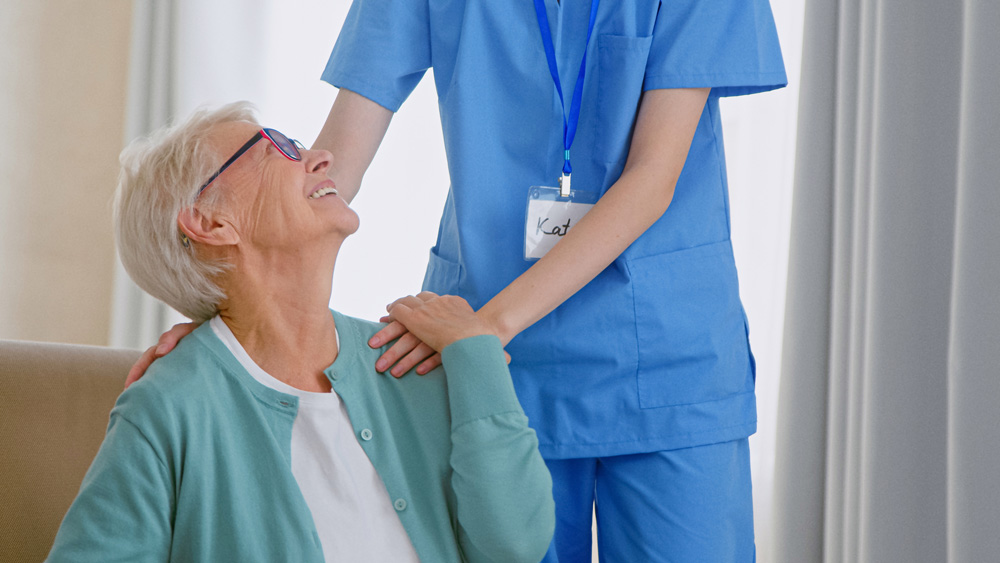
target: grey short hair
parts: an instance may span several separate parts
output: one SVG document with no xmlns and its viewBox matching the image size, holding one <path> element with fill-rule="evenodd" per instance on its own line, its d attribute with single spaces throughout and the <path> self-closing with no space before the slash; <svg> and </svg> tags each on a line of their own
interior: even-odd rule
<svg viewBox="0 0 1000 563">
<path fill-rule="evenodd" d="M 225 294 L 213 279 L 229 265 L 199 257 L 194 244 L 187 248 L 183 245 L 178 224 L 178 214 L 194 202 L 200 187 L 218 168 L 226 156 L 217 154 L 206 142 L 209 131 L 218 124 L 239 121 L 257 123 L 253 106 L 247 102 L 235 102 L 213 110 L 201 109 L 182 123 L 161 129 L 128 145 L 119 156 L 121 170 L 114 201 L 114 220 L 116 241 L 121 262 L 132 279 L 144 290 L 196 322 L 202 322 L 215 316 Z M 213 205 L 213 190 L 207 190 L 199 201 L 202 205 Z"/>
</svg>

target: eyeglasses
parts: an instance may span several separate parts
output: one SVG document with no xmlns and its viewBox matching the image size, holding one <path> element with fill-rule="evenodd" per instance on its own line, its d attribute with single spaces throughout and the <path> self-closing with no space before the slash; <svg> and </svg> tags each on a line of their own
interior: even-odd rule
<svg viewBox="0 0 1000 563">
<path fill-rule="evenodd" d="M 262 138 L 266 138 L 287 158 L 294 161 L 301 161 L 302 158 L 299 149 L 306 149 L 303 145 L 296 140 L 290 139 L 280 132 L 274 129 L 264 128 L 259 131 L 249 140 L 212 175 L 205 184 L 201 186 L 195 198 L 196 200 L 204 190 L 241 156 L 253 146 L 258 141 Z"/>
</svg>

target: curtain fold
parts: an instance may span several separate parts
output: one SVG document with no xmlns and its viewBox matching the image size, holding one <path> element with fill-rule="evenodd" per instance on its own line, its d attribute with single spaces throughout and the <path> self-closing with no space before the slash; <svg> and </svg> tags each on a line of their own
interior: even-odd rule
<svg viewBox="0 0 1000 563">
<path fill-rule="evenodd" d="M 136 0 L 133 4 L 132 35 L 124 139 L 124 145 L 168 123 L 174 107 L 174 92 L 173 51 L 176 1 L 172 0 Z M 155 343 L 160 334 L 178 317 L 169 307 L 147 294 L 132 282 L 116 255 L 116 263 L 109 342 L 113 347 L 145 348 Z"/>
<path fill-rule="evenodd" d="M 1000 2 L 966 2 L 964 23 L 965 35 L 962 65 L 958 179 L 957 183 L 950 339 L 948 353 L 948 496 L 948 561 L 988 561 L 1000 558 L 1000 440 L 998 406 L 1000 395 L 1000 199 L 1000 130 L 998 126 L 997 85 L 1000 81 L 1000 35 L 996 32 L 1000 19 Z"/>
<path fill-rule="evenodd" d="M 979 491 L 999 489 L 1000 440 L 995 437 L 1000 410 L 982 397 L 1000 397 L 1000 244 L 997 133 L 986 124 L 999 113 L 987 97 L 1000 81 L 1000 69 L 990 55 L 1000 50 L 994 30 L 1000 19 L 996 5 L 974 1 L 915 4 L 898 0 L 847 0 L 840 2 L 807 1 L 792 230 L 779 409 L 773 533 L 776 561 L 923 562 L 996 560 L 1000 528 L 997 493 L 982 503 Z"/>
</svg>

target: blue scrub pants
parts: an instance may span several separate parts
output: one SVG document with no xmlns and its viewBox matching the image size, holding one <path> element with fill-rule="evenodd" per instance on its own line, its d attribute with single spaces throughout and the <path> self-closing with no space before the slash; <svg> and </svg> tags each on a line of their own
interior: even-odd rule
<svg viewBox="0 0 1000 563">
<path fill-rule="evenodd" d="M 755 559 L 748 438 L 735 441 L 676 450 L 599 458 L 546 460 L 552 476 L 556 510 L 556 532 L 543 563 L 591 563 L 592 507 L 596 504 L 597 535 L 599 558 L 602 563 L 670 562 L 675 563 L 752 563 Z"/>
</svg>

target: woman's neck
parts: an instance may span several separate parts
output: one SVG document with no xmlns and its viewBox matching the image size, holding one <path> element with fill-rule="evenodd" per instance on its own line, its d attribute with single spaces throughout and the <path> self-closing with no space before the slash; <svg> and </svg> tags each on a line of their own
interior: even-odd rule
<svg viewBox="0 0 1000 563">
<path fill-rule="evenodd" d="M 298 389 L 315 392 L 330 392 L 330 384 L 323 372 L 338 356 L 335 323 L 328 306 L 330 297 L 334 256 L 327 267 L 314 261 L 310 264 L 296 264 L 286 260 L 241 259 L 222 285 L 228 297 L 220 306 L 220 315 L 252 360 L 272 376 Z"/>
</svg>

